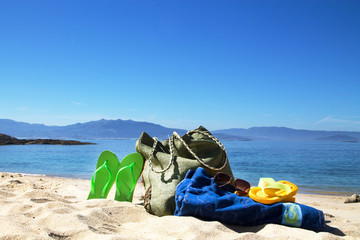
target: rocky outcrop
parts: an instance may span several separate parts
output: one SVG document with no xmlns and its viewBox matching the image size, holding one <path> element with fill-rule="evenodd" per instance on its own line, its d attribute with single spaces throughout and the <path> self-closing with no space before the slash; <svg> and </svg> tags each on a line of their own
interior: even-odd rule
<svg viewBox="0 0 360 240">
<path fill-rule="evenodd" d="M 78 145 L 95 144 L 93 143 L 87 142 L 83 142 L 72 140 L 49 139 L 20 139 L 9 136 L 4 134 L 0 134 L 0 145 L 20 145 L 39 144 L 59 145 Z"/>
<path fill-rule="evenodd" d="M 353 203 L 360 202 L 360 195 L 355 193 L 351 196 L 352 197 L 347 198 L 344 203 Z"/>
<path fill-rule="evenodd" d="M 357 138 L 345 135 L 331 135 L 333 136 L 318 138 L 314 140 L 325 141 L 331 141 L 348 142 L 358 142 L 358 139 Z"/>
</svg>

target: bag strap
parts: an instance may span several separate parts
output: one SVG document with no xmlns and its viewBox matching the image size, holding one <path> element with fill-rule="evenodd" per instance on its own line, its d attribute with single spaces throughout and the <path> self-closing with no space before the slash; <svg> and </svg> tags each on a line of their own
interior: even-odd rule
<svg viewBox="0 0 360 240">
<path fill-rule="evenodd" d="M 224 151 L 225 155 L 225 159 L 224 164 L 220 167 L 219 168 L 213 167 L 207 164 L 200 158 L 196 155 L 179 135 L 178 133 L 174 132 L 173 131 L 173 136 L 169 137 L 170 158 L 168 166 L 162 170 L 158 170 L 154 169 L 152 162 L 153 155 L 155 151 L 156 146 L 158 142 L 158 138 L 154 137 L 154 142 L 153 147 L 148 159 L 151 170 L 155 172 L 156 173 L 162 173 L 168 170 L 173 163 L 174 159 L 174 151 L 173 153 L 174 145 L 174 139 L 177 138 L 180 140 L 190 153 L 201 165 L 207 168 L 215 171 L 219 171 L 223 169 L 226 165 L 228 163 L 228 159 L 226 150 L 222 143 L 215 137 L 210 134 L 209 133 L 197 130 L 192 130 L 187 132 L 187 134 L 193 133 L 197 133 L 202 134 L 207 136 L 216 142 L 219 147 Z"/>
<path fill-rule="evenodd" d="M 207 168 L 215 171 L 219 171 L 223 169 L 226 165 L 228 162 L 227 152 L 225 148 L 221 142 L 215 137 L 213 136 L 209 133 L 197 130 L 192 130 L 187 133 L 187 134 L 192 133 L 197 133 L 205 135 L 210 138 L 217 143 L 218 146 L 224 151 L 225 155 L 225 159 L 223 165 L 220 167 L 219 168 L 213 167 L 207 164 L 193 152 L 181 137 L 175 132 L 174 133 L 184 145 L 187 149 L 198 162 L 202 165 Z"/>
<path fill-rule="evenodd" d="M 152 152 L 150 154 L 148 159 L 151 170 L 155 172 L 156 173 L 162 173 L 168 170 L 173 163 L 174 159 L 173 154 L 173 137 L 172 135 L 169 139 L 170 155 L 170 160 L 168 166 L 162 170 L 158 170 L 154 169 L 152 162 L 153 155 L 155 151 L 156 146 L 158 142 L 158 140 L 155 136 L 153 139 L 154 139 L 154 143 L 152 148 Z"/>
</svg>

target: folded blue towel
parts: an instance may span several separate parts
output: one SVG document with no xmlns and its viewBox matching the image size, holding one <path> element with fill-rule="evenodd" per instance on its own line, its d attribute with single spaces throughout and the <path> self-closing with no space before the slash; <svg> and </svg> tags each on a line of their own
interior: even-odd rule
<svg viewBox="0 0 360 240">
<path fill-rule="evenodd" d="M 255 201 L 248 197 L 241 197 L 218 186 L 202 167 L 195 170 L 189 170 L 184 179 L 177 187 L 175 199 L 176 203 L 175 216 L 193 216 L 205 220 L 213 220 L 228 224 L 246 226 L 252 226 L 270 223 L 280 224 L 298 227 L 315 231 L 321 231 L 325 228 L 324 216 L 322 211 L 301 204 L 291 203 L 278 203 L 270 205 L 266 205 Z"/>
</svg>

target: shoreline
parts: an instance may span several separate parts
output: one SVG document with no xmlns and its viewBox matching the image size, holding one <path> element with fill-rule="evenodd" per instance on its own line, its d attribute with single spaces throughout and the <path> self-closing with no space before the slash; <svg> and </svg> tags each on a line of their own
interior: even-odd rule
<svg viewBox="0 0 360 240">
<path fill-rule="evenodd" d="M 352 195 L 353 194 L 357 192 L 349 192 L 331 191 L 313 190 L 299 190 L 298 193 L 301 194 L 319 195 L 337 196 L 347 197 Z"/>
<path fill-rule="evenodd" d="M 358 194 L 360 193 L 353 191 L 355 192 L 336 191 L 337 190 L 332 191 L 322 190 L 316 190 L 316 188 L 310 189 L 308 188 L 304 190 L 299 187 L 298 194 L 299 194 L 321 195 L 338 196 L 348 197 L 355 193 Z M 21 174 L 25 176 L 38 176 L 54 178 L 61 178 L 77 180 L 81 180 L 90 181 L 91 177 L 91 175 L 87 178 L 68 176 L 58 175 L 40 174 L 24 173 L 4 172 L 0 172 L 0 173 L 17 174 Z"/>
<path fill-rule="evenodd" d="M 234 239 L 343 239 L 360 239 L 360 218 L 360 203 L 352 203 L 344 204 L 345 197 L 341 196 L 310 194 L 296 194 L 296 202 L 324 211 L 326 226 L 325 231 L 319 233 L 303 229 L 274 224 L 268 224 L 250 227 L 226 225 L 216 221 L 205 221 L 192 217 L 181 217 L 173 216 L 157 217 L 146 212 L 143 206 L 144 188 L 141 183 L 137 184 L 132 202 L 118 202 L 114 200 L 115 188 L 111 189 L 107 199 L 100 199 L 86 200 L 90 189 L 90 180 L 44 176 L 38 176 L 15 173 L 4 173 L 0 172 L 0 205 L 0 238 L 9 239 L 116 239 Z"/>
</svg>

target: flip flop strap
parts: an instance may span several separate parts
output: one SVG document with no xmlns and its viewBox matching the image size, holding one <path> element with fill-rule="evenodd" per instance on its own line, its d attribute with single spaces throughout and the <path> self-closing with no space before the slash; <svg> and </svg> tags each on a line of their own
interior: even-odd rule
<svg viewBox="0 0 360 240">
<path fill-rule="evenodd" d="M 168 165 L 164 169 L 160 170 L 158 170 L 154 169 L 152 161 L 153 155 L 155 151 L 156 146 L 158 142 L 158 138 L 154 137 L 154 142 L 153 147 L 148 159 L 151 170 L 155 172 L 156 173 L 162 173 L 166 171 L 170 168 L 174 161 L 174 151 L 173 153 L 174 145 L 174 139 L 177 138 L 180 140 L 187 149 L 192 156 L 203 166 L 207 168 L 215 171 L 219 171 L 223 169 L 226 165 L 228 162 L 228 158 L 226 150 L 222 143 L 215 137 L 208 133 L 202 131 L 196 130 L 192 130 L 187 132 L 187 134 L 193 133 L 197 133 L 202 134 L 207 136 L 216 142 L 219 147 L 223 150 L 225 154 L 225 158 L 224 162 L 222 166 L 217 168 L 211 166 L 207 164 L 193 152 L 185 141 L 181 138 L 177 132 L 173 132 L 173 136 L 169 138 L 170 158 Z"/>
<path fill-rule="evenodd" d="M 291 192 L 291 188 L 287 185 L 282 183 L 276 182 L 271 178 L 260 178 L 259 185 L 258 185 L 261 189 L 262 192 L 266 195 L 267 195 L 265 191 L 267 191 L 264 189 L 279 189 L 285 191 L 287 195 L 288 194 Z"/>
<path fill-rule="evenodd" d="M 94 193 L 95 193 L 95 177 L 96 173 L 100 171 L 101 169 L 105 168 L 107 171 L 109 175 L 108 181 L 107 182 L 102 190 L 102 192 L 100 198 L 105 198 L 106 193 L 106 189 L 107 189 L 111 181 L 112 176 L 111 173 L 111 172 L 107 164 L 108 161 L 106 160 L 103 165 L 102 165 L 97 169 L 96 170 L 92 176 L 91 181 L 91 192 Z"/>
<path fill-rule="evenodd" d="M 128 196 L 126 197 L 129 197 L 135 188 L 136 184 L 135 185 L 136 181 L 134 177 L 133 166 L 134 164 L 135 166 L 135 162 L 132 163 L 132 164 L 125 166 L 120 169 L 119 170 L 117 174 L 116 181 L 117 188 L 120 189 L 121 187 L 118 181 L 119 173 L 123 170 L 127 168 L 130 168 L 132 178 L 134 186 L 132 188 L 129 192 Z"/>
<path fill-rule="evenodd" d="M 280 189 L 286 191 L 288 194 L 291 190 L 291 188 L 285 184 L 276 182 L 276 183 L 269 184 L 268 186 L 261 188 L 264 189 L 269 188 Z"/>
</svg>

